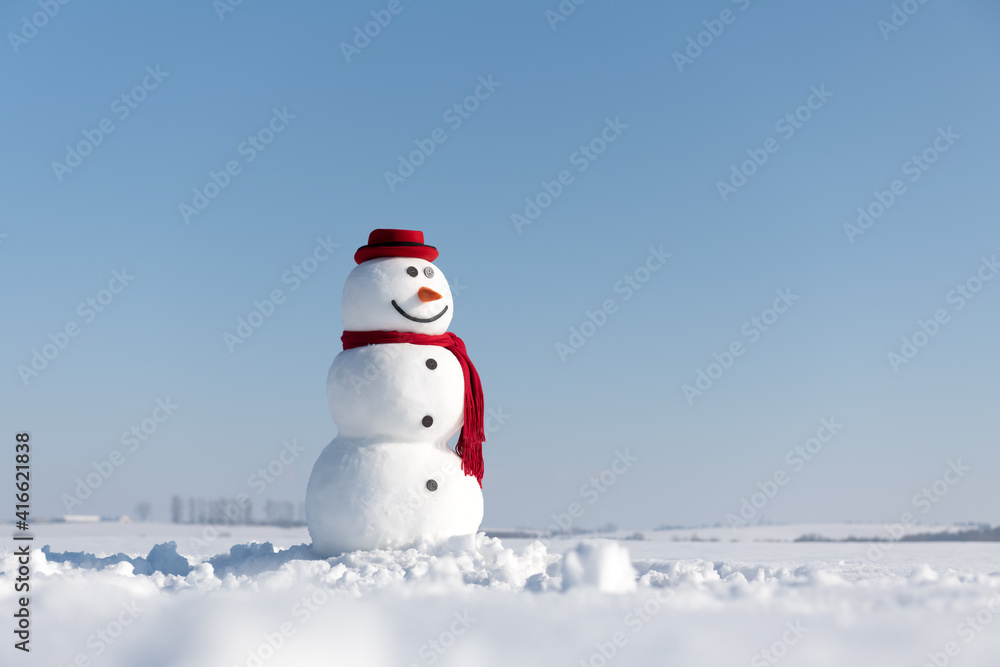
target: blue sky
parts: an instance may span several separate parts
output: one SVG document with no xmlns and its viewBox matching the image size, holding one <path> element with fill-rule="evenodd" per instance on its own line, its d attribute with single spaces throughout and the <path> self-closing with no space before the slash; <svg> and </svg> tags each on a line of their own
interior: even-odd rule
<svg viewBox="0 0 1000 667">
<path fill-rule="evenodd" d="M 442 251 L 437 263 L 458 289 L 452 331 L 463 337 L 483 379 L 487 406 L 506 415 L 486 444 L 486 526 L 543 526 L 579 502 L 578 526 L 722 523 L 779 471 L 788 477 L 750 521 L 896 520 L 908 510 L 924 521 L 1000 521 L 996 503 L 1000 281 L 983 281 L 971 300 L 948 295 L 960 284 L 976 288 L 1000 248 L 995 202 L 1000 91 L 999 7 L 986 1 L 915 3 L 892 31 L 893 3 L 852 1 L 788 6 L 761 2 L 586 2 L 557 22 L 558 3 L 244 2 L 225 12 L 208 0 L 162 4 L 70 2 L 32 31 L 40 3 L 16 0 L 1 9 L 4 110 L 0 258 L 3 433 L 30 430 L 36 443 L 34 512 L 62 514 L 61 498 L 118 449 L 121 465 L 74 512 L 119 514 L 146 499 L 165 520 L 171 494 L 302 500 L 313 461 L 336 432 L 325 403 L 325 374 L 340 345 L 339 297 L 355 250 L 376 227 L 419 229 Z M 277 288 L 284 301 L 232 352 L 222 338 Z M 294 439 L 305 451 L 259 494 L 250 477 Z M 120 439 L 168 398 L 178 407 L 132 452 Z M 560 357 L 556 347 L 610 299 L 610 314 L 575 353 Z M 888 360 L 941 309 L 947 322 L 896 370 Z M 79 329 L 35 377 L 18 371 L 70 322 Z M 862 235 L 844 229 L 894 187 L 900 193 Z M 844 426 L 807 461 L 795 454 L 831 417 Z M 951 473 L 926 513 L 914 497 L 961 459 L 962 476 Z M 392 18 L 348 58 L 344 48 L 370 20 Z M 599 478 L 625 450 L 637 461 L 606 486 Z M 734 166 L 752 174 L 724 199 L 719 192 Z M 727 368 L 709 366 L 736 342 L 744 347 Z M 716 375 L 711 386 L 688 401 L 700 371 Z M 429 142 L 411 174 L 398 163 Z M 679 68 L 690 38 L 706 45 Z M 671 257 L 650 272 L 650 248 Z M 66 156 L 83 141 L 84 157 Z"/>
</svg>

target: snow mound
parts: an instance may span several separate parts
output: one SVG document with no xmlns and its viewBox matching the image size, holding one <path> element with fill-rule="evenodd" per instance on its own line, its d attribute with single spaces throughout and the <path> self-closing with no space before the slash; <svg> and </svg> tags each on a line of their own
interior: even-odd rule
<svg viewBox="0 0 1000 667">
<path fill-rule="evenodd" d="M 332 589 L 354 594 L 394 585 L 412 584 L 441 589 L 468 586 L 514 590 L 528 589 L 536 591 L 564 589 L 560 556 L 550 554 L 540 541 L 527 545 L 519 556 L 498 539 L 480 535 L 455 537 L 439 543 L 427 543 L 411 549 L 357 551 L 326 559 L 319 558 L 308 545 L 296 545 L 284 550 L 276 550 L 270 542 L 233 545 L 229 552 L 208 558 L 180 555 L 176 542 L 157 543 L 145 557 L 120 553 L 104 557 L 84 552 L 53 553 L 48 545 L 43 547 L 37 558 L 48 564 L 60 565 L 56 572 L 69 573 L 74 570 L 93 570 L 128 573 L 132 575 L 163 575 L 163 586 L 175 587 L 193 573 L 210 574 L 231 588 L 300 577 L 319 578 Z M 625 550 L 610 541 L 595 547 L 581 544 L 573 554 L 568 576 L 569 586 L 593 584 L 603 591 L 635 590 L 635 575 Z M 204 579 L 200 575 L 191 581 Z"/>
<path fill-rule="evenodd" d="M 49 563 L 67 563 L 82 569 L 104 569 L 126 563 L 132 565 L 133 574 L 144 575 L 151 575 L 155 572 L 171 575 L 186 576 L 192 569 L 186 558 L 177 554 L 177 546 L 175 542 L 166 542 L 153 547 L 146 557 L 130 557 L 122 553 L 106 557 L 98 557 L 93 554 L 82 552 L 51 553 L 51 548 L 47 545 L 40 550 Z"/>
<path fill-rule="evenodd" d="M 925 664 L 959 646 L 962 667 L 995 667 L 1000 647 L 1000 544 L 879 544 L 878 558 L 871 557 L 871 545 L 852 543 L 680 543 L 663 537 L 621 544 L 606 541 L 497 539 L 480 534 L 402 550 L 358 551 L 323 560 L 301 543 L 305 532 L 254 529 L 265 541 L 210 542 L 222 553 L 206 555 L 184 540 L 184 531 L 170 525 L 143 538 L 118 534 L 80 538 L 78 526 L 54 526 L 47 543 L 74 548 L 56 553 L 48 547 L 32 551 L 32 623 L 39 637 L 59 639 L 33 643 L 30 665 L 98 664 L 104 667 L 218 667 L 298 667 L 325 664 L 377 667 L 396 665 L 610 665 L 693 664 L 708 667 L 738 664 L 772 664 L 767 657 L 788 652 L 781 665 Z M 8 549 L 0 550 L 0 607 L 12 608 L 19 558 Z"/>
<path fill-rule="evenodd" d="M 615 542 L 602 540 L 597 542 L 579 544 L 565 555 L 563 562 L 563 588 L 567 590 L 579 586 L 593 586 L 602 592 L 613 593 L 624 593 L 636 591 L 636 572 L 632 565 L 627 549 Z"/>
</svg>

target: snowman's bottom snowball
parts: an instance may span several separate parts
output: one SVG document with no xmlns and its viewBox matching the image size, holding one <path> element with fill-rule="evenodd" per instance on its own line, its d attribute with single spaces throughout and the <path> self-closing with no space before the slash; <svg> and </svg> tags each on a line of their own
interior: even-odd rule
<svg viewBox="0 0 1000 667">
<path fill-rule="evenodd" d="M 477 533 L 483 517 L 483 495 L 476 479 L 463 473 L 459 457 L 444 443 L 365 443 L 337 437 L 323 450 L 312 471 L 306 494 L 306 515 L 314 552 L 327 556 L 358 550 L 405 548 L 426 541 L 440 541 L 453 536 Z"/>
</svg>

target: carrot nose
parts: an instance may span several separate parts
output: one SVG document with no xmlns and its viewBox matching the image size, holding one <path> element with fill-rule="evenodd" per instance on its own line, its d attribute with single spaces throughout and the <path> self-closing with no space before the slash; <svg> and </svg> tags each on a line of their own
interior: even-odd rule
<svg viewBox="0 0 1000 667">
<path fill-rule="evenodd" d="M 423 302 L 432 302 L 443 298 L 443 296 L 437 292 L 427 287 L 421 287 L 418 291 L 418 297 Z"/>
</svg>

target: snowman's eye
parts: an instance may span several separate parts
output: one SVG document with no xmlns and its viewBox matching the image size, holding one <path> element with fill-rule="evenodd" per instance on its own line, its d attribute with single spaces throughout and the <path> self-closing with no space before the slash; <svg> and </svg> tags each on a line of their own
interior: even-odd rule
<svg viewBox="0 0 1000 667">
<path fill-rule="evenodd" d="M 411 266 L 407 268 L 407 272 L 409 276 L 413 277 L 417 277 L 419 272 L 418 271 L 415 266 Z"/>
<path fill-rule="evenodd" d="M 424 271 L 424 275 L 428 278 L 433 278 L 434 274 L 434 272 L 433 268 L 429 267 L 425 267 L 423 273 Z"/>
</svg>

